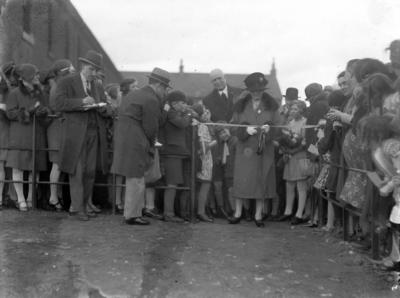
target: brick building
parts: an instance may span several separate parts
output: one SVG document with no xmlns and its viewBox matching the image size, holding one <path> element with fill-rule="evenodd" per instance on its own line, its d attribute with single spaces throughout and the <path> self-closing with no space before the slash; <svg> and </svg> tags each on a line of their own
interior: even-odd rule
<svg viewBox="0 0 400 298">
<path fill-rule="evenodd" d="M 121 75 L 109 57 L 80 16 L 69 0 L 0 0 L 1 15 L 0 20 L 0 66 L 11 59 L 17 63 L 31 62 L 41 68 L 48 68 L 56 59 L 65 58 L 71 60 L 75 67 L 78 68 L 78 57 L 84 56 L 88 49 L 92 49 L 102 53 L 104 58 L 104 68 L 107 75 L 106 81 L 111 82 L 120 81 Z"/>
</svg>

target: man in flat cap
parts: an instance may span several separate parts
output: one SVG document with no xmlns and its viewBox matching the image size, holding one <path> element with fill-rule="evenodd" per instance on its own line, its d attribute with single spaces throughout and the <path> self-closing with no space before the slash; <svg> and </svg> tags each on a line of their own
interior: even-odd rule
<svg viewBox="0 0 400 298">
<path fill-rule="evenodd" d="M 211 122 L 224 122 L 228 123 L 232 119 L 234 103 L 241 92 L 239 88 L 232 87 L 227 84 L 223 71 L 219 69 L 215 69 L 210 72 L 210 79 L 213 86 L 213 91 L 204 98 L 203 102 L 205 106 L 211 113 Z M 218 138 L 218 145 L 216 150 L 214 150 L 213 162 L 213 179 L 214 193 L 216 200 L 218 211 L 221 215 L 227 217 L 227 214 L 224 208 L 224 205 L 229 206 L 228 198 L 224 197 L 223 186 L 229 189 L 228 177 L 234 174 L 226 172 L 232 167 L 226 163 L 233 162 L 234 153 L 230 151 L 231 158 L 224 158 L 224 146 L 226 152 L 226 144 Z"/>
<path fill-rule="evenodd" d="M 115 129 L 113 162 L 111 172 L 126 177 L 124 214 L 125 222 L 132 225 L 148 225 L 150 222 L 141 217 L 145 202 L 145 173 L 149 168 L 151 164 L 155 150 L 155 143 L 163 113 L 163 101 L 169 87 L 170 77 L 168 72 L 159 68 L 155 68 L 149 76 L 148 85 L 140 89 L 129 92 L 122 101 L 120 108 L 119 117 Z"/>
<path fill-rule="evenodd" d="M 80 220 L 87 221 L 96 215 L 87 211 L 87 202 L 92 194 L 97 164 L 101 165 L 102 172 L 107 174 L 107 146 L 105 120 L 104 118 L 109 118 L 112 114 L 112 108 L 106 105 L 106 99 L 104 93 L 101 93 L 95 84 L 97 72 L 102 69 L 103 59 L 102 54 L 89 50 L 85 57 L 79 58 L 81 65 L 81 71 L 60 79 L 55 92 L 55 107 L 57 111 L 62 113 L 64 120 L 62 124 L 59 157 L 59 166 L 60 170 L 69 174 L 71 201 L 70 214 Z M 98 155 L 101 161 L 96 161 Z"/>
</svg>

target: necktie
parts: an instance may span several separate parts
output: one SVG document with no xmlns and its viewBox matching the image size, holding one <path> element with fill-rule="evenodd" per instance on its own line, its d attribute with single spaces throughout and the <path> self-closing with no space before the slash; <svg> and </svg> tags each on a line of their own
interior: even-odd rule
<svg viewBox="0 0 400 298">
<path fill-rule="evenodd" d="M 86 91 L 89 96 L 93 95 L 91 93 L 90 83 L 88 80 L 86 83 Z"/>
<path fill-rule="evenodd" d="M 221 97 L 225 102 L 227 99 L 227 97 L 225 93 L 221 93 Z"/>
</svg>

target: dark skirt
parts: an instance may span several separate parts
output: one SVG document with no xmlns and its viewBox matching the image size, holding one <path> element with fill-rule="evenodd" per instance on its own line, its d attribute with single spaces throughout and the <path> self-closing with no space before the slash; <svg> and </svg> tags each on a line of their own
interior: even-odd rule
<svg viewBox="0 0 400 298">
<path fill-rule="evenodd" d="M 26 171 L 32 171 L 33 167 L 32 151 L 24 150 L 17 150 L 13 149 L 8 151 L 7 155 L 6 164 L 7 167 L 13 168 Z M 36 154 L 37 157 L 36 162 L 36 167 L 37 171 L 47 171 L 46 157 L 46 153 L 43 151 L 37 151 Z"/>
<path fill-rule="evenodd" d="M 60 148 L 61 136 L 61 120 L 59 119 L 54 119 L 47 129 L 47 139 L 49 151 L 49 162 L 58 164 L 59 159 L 58 158 L 58 153 Z"/>
<path fill-rule="evenodd" d="M 0 111 L 0 161 L 5 161 L 7 157 L 7 149 L 3 149 L 6 148 L 7 148 L 9 144 L 8 140 L 9 138 L 9 123 L 8 119 L 4 118 L 6 117 L 2 111 Z"/>
<path fill-rule="evenodd" d="M 164 168 L 165 174 L 165 181 L 167 185 L 180 185 L 184 183 L 183 174 L 183 158 L 175 157 L 163 157 L 162 159 L 162 163 Z"/>
</svg>

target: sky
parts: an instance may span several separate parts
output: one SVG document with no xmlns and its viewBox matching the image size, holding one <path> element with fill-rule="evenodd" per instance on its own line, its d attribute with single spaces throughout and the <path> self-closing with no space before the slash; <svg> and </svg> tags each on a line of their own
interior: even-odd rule
<svg viewBox="0 0 400 298">
<path fill-rule="evenodd" d="M 71 1 L 119 70 L 130 71 L 150 71 L 156 66 L 171 72 L 178 72 L 181 58 L 186 72 L 208 72 L 215 68 L 220 68 L 226 73 L 240 73 L 249 74 L 253 72 L 269 73 L 274 60 L 277 70 L 277 76 L 283 95 L 287 87 L 297 87 L 303 97 L 305 86 L 312 82 L 318 82 L 324 85 L 332 85 L 336 83 L 336 77 L 344 68 L 347 61 L 353 58 L 376 58 L 388 63 L 388 53 L 385 49 L 393 39 L 400 39 L 400 0 L 224 0 L 98 0 L 94 1 L 80 0 Z"/>
</svg>

